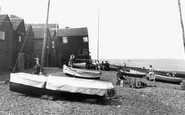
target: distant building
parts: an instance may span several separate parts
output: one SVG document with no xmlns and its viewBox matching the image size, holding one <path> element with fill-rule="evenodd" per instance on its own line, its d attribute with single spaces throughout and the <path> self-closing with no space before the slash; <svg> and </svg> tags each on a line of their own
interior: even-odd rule
<svg viewBox="0 0 185 115">
<path fill-rule="evenodd" d="M 57 64 L 58 66 L 62 66 L 64 64 L 68 64 L 68 61 L 71 54 L 73 54 L 75 57 L 75 61 L 78 62 L 79 62 L 85 59 L 89 59 L 89 44 L 88 31 L 86 27 L 80 28 L 70 28 L 69 27 L 62 29 L 58 29 L 56 33 L 56 38 L 57 36 L 55 43 L 56 52 L 57 58 Z"/>
<path fill-rule="evenodd" d="M 0 71 L 8 71 L 8 68 L 11 68 L 13 63 L 12 64 L 13 48 L 13 28 L 10 20 L 8 15 L 0 15 Z"/>
</svg>

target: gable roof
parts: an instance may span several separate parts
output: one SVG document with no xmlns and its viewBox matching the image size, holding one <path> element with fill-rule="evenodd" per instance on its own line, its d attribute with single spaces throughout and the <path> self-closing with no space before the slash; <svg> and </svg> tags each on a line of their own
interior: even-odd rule
<svg viewBox="0 0 185 115">
<path fill-rule="evenodd" d="M 12 25 L 14 30 L 16 30 L 20 24 L 23 20 L 24 19 L 16 18 L 10 18 Z"/>
<path fill-rule="evenodd" d="M 80 28 L 72 28 L 58 29 L 57 32 L 57 36 L 88 36 L 88 34 L 87 27 L 84 27 Z"/>
<path fill-rule="evenodd" d="M 0 15 L 0 25 L 3 23 L 8 15 L 7 14 L 4 14 Z"/>
</svg>

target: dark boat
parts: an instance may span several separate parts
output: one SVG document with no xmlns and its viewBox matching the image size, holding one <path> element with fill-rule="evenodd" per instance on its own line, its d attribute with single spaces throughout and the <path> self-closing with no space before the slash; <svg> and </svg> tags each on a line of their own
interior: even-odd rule
<svg viewBox="0 0 185 115">
<path fill-rule="evenodd" d="M 126 71 L 121 70 L 121 72 L 123 75 L 132 77 L 141 78 L 145 77 L 147 73 L 134 70 L 128 69 L 130 70 L 124 70 Z"/>
<path fill-rule="evenodd" d="M 176 84 L 180 84 L 181 83 L 183 79 L 181 78 L 174 77 L 170 76 L 158 75 L 156 73 L 155 78 L 155 80 L 158 81 L 168 83 Z"/>
</svg>

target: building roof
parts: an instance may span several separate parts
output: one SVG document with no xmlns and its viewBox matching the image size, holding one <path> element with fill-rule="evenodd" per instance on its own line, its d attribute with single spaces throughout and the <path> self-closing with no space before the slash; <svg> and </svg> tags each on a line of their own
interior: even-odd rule
<svg viewBox="0 0 185 115">
<path fill-rule="evenodd" d="M 10 18 L 12 25 L 14 30 L 18 29 L 17 28 L 23 20 L 24 19 L 16 18 Z"/>
<path fill-rule="evenodd" d="M 57 36 L 88 36 L 88 34 L 87 27 L 84 27 L 80 28 L 72 28 L 58 29 L 57 32 Z"/>
<path fill-rule="evenodd" d="M 34 38 L 37 39 L 43 39 L 44 38 L 44 34 L 45 28 L 32 28 L 34 33 Z M 49 30 L 48 29 L 48 31 L 49 31 Z M 48 33 L 48 35 L 49 35 L 49 34 Z"/>
<path fill-rule="evenodd" d="M 7 14 L 3 14 L 1 15 L 0 16 L 0 26 L 2 23 L 8 15 Z"/>
<path fill-rule="evenodd" d="M 45 24 L 41 24 L 43 23 L 39 24 L 25 24 L 25 26 L 33 25 L 32 26 L 32 28 L 45 28 Z M 55 23 L 51 24 L 48 24 L 48 28 L 51 29 L 59 28 L 59 24 Z"/>
</svg>

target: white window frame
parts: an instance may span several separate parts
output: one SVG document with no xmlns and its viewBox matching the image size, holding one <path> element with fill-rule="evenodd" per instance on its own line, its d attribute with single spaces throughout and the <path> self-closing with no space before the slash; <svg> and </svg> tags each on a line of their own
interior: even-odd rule
<svg viewBox="0 0 185 115">
<path fill-rule="evenodd" d="M 17 37 L 20 39 L 18 39 L 20 43 L 22 40 L 22 36 Z"/>
<path fill-rule="evenodd" d="M 88 37 L 83 37 L 83 42 L 88 42 Z"/>
<path fill-rule="evenodd" d="M 0 31 L 0 40 L 5 40 L 5 32 L 4 31 Z"/>
<path fill-rule="evenodd" d="M 68 37 L 64 37 L 62 38 L 63 40 L 63 44 L 67 44 L 68 42 Z"/>
</svg>

